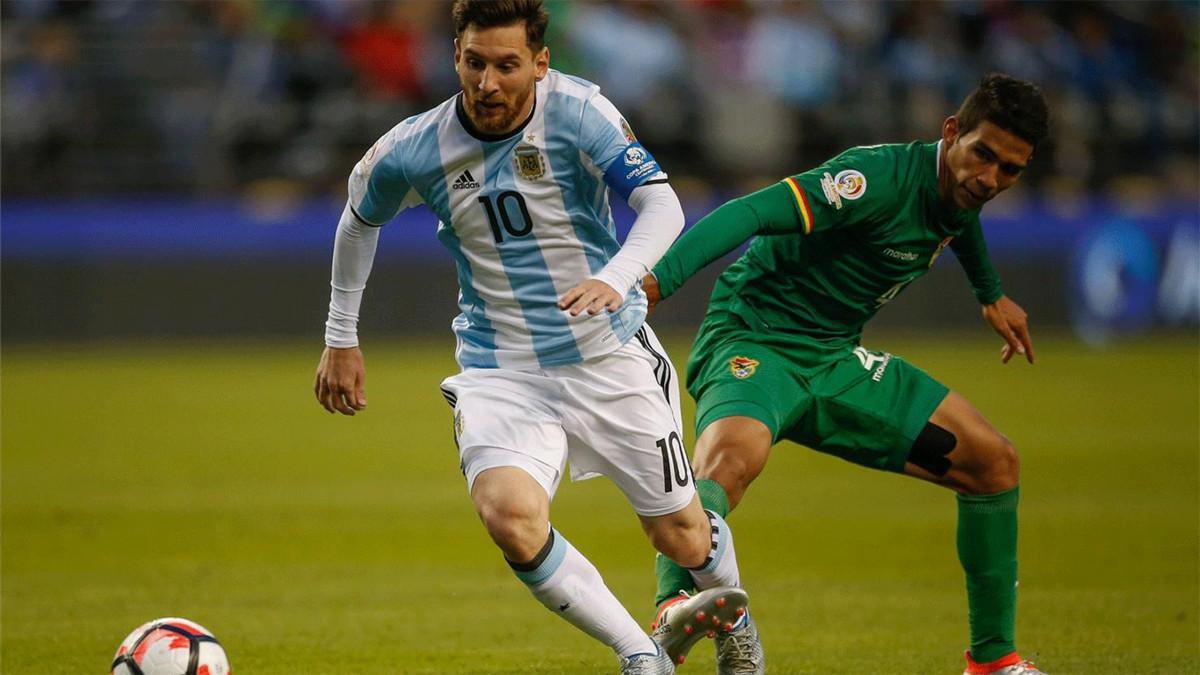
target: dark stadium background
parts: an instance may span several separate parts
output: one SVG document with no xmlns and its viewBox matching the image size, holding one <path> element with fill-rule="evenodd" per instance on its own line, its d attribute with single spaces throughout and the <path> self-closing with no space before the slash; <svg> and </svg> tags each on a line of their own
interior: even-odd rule
<svg viewBox="0 0 1200 675">
<path fill-rule="evenodd" d="M 373 140 L 399 121 L 454 93 L 447 7 L 437 2 L 282 2 L 6 0 L 3 4 L 3 336 L 6 341 L 184 336 L 298 335 L 320 341 L 329 253 L 349 170 Z M 722 200 L 807 168 L 851 145 L 937 138 L 941 121 L 990 68 L 1039 82 L 1053 109 L 1053 136 L 1019 187 L 987 207 L 984 216 L 990 246 L 1010 295 L 1028 307 L 1038 328 L 1071 325 L 1093 343 L 1130 331 L 1196 325 L 1199 305 L 1196 4 L 1143 2 L 693 2 L 550 2 L 552 66 L 595 80 L 630 120 L 635 131 L 667 168 L 693 222 Z M 447 335 L 455 294 L 451 263 L 433 236 L 435 220 L 421 209 L 388 226 L 364 309 L 363 332 Z M 976 328 L 974 303 L 955 265 L 945 261 L 878 318 L 884 326 Z M 665 329 L 693 327 L 708 292 L 706 283 L 693 283 L 658 321 Z"/>
<path fill-rule="evenodd" d="M 0 671 L 28 673 L 103 672 L 123 634 L 154 616 L 184 615 L 215 629 L 239 673 L 605 672 L 611 655 L 544 612 L 513 579 L 470 512 L 437 382 L 452 371 L 455 277 L 428 210 L 410 210 L 385 228 L 359 325 L 369 370 L 370 411 L 351 420 L 323 414 L 309 391 L 324 332 L 332 241 L 351 166 L 387 128 L 455 93 L 447 3 L 350 0 L 0 0 Z M 990 69 L 1040 83 L 1053 110 L 1052 135 L 1019 185 L 984 209 L 984 232 L 1008 293 L 1029 311 L 1039 363 L 1006 365 L 951 254 L 880 313 L 863 344 L 903 354 L 970 398 L 1022 450 L 1021 646 L 1051 673 L 1200 673 L 1200 158 L 1198 2 L 794 1 L 549 2 L 551 66 L 598 82 L 666 169 L 692 223 L 722 201 L 805 169 L 852 145 L 937 138 L 942 120 Z M 781 445 L 734 520 L 743 568 L 775 673 L 959 672 L 966 627 L 950 494 Z M 637 619 L 648 619 L 651 551 L 609 482 L 564 485 L 555 501 L 555 522 L 593 560 Z M 719 264 L 712 266 L 667 303 L 652 322 L 681 366 Z M 711 669 L 711 649 L 699 648 L 681 673 Z"/>
</svg>

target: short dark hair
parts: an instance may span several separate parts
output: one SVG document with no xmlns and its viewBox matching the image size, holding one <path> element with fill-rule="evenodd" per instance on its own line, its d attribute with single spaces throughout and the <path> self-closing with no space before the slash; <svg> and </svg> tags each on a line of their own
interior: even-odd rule
<svg viewBox="0 0 1200 675">
<path fill-rule="evenodd" d="M 968 133 L 984 121 L 988 121 L 1028 142 L 1035 147 L 1049 134 L 1048 107 L 1040 89 L 1032 84 L 1001 73 L 991 73 L 983 77 L 978 87 L 968 95 L 955 115 L 958 120 L 958 134 Z"/>
<path fill-rule="evenodd" d="M 457 36 L 461 36 L 469 26 L 474 25 L 479 28 L 487 28 L 511 25 L 518 22 L 524 21 L 528 46 L 535 53 L 539 52 L 544 45 L 544 36 L 550 18 L 541 0 L 454 0 L 452 8 L 452 16 Z"/>
</svg>

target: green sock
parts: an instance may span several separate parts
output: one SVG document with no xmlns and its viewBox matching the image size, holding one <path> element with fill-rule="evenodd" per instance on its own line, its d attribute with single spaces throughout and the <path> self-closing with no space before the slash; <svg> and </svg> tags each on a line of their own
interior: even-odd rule
<svg viewBox="0 0 1200 675">
<path fill-rule="evenodd" d="M 981 663 L 993 661 L 1015 651 L 1015 623 L 1017 571 L 1017 507 L 1019 499 L 1019 486 L 993 495 L 958 495 L 957 551 L 966 576 L 972 659 Z"/>
<path fill-rule="evenodd" d="M 655 570 L 657 584 L 655 602 L 656 606 L 669 599 L 678 595 L 680 591 L 694 592 L 694 583 L 689 572 L 675 563 L 669 558 L 660 553 L 656 555 Z M 708 479 L 696 480 L 696 487 L 703 507 L 725 518 L 729 511 L 728 498 L 724 489 L 719 483 Z"/>
<path fill-rule="evenodd" d="M 717 482 L 709 479 L 700 479 L 696 481 L 696 489 L 700 497 L 702 507 L 716 513 L 724 519 L 728 515 L 730 508 L 727 494 L 723 487 Z"/>
</svg>

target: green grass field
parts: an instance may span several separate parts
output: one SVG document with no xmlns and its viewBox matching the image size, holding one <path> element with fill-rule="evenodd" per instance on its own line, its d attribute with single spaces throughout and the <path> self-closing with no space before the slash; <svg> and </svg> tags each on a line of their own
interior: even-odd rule
<svg viewBox="0 0 1200 675">
<path fill-rule="evenodd" d="M 538 606 L 512 575 L 477 522 L 466 495 L 438 382 L 454 370 L 449 342 L 368 344 L 369 411 L 355 418 L 329 416 L 312 400 L 311 381 L 320 346 L 289 344 L 7 348 L 2 357 L 2 671 L 15 674 L 105 672 L 118 642 L 138 623 L 160 616 L 188 616 L 217 632 L 238 675 L 329 673 L 614 673 L 615 657 Z M 1096 353 L 1063 339 L 1040 338 L 1038 365 L 999 364 L 994 340 L 876 338 L 867 344 L 905 355 L 963 393 L 1016 442 L 1023 459 L 1019 646 L 1052 675 L 1200 672 L 1200 534 L 1198 357 L 1195 339 L 1144 340 Z M 955 500 L 950 493 L 911 480 L 870 472 L 792 445 L 782 445 L 732 521 L 745 583 L 753 599 L 773 673 L 959 673 L 967 640 L 964 585 L 954 552 Z M 652 551 L 614 486 L 597 480 L 561 486 L 552 520 L 594 562 L 639 621 L 652 618 Z M 712 672 L 712 648 L 701 643 L 680 673 Z M 686 356 L 686 341 L 669 342 L 677 361 Z"/>
</svg>

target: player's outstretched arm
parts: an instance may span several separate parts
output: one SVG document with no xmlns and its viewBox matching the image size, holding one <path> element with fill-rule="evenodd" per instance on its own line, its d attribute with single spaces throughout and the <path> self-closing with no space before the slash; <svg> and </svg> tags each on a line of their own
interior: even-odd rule
<svg viewBox="0 0 1200 675">
<path fill-rule="evenodd" d="M 352 416 L 367 406 L 365 387 L 365 369 L 362 352 L 359 347 L 342 348 L 326 347 L 322 355 L 317 369 L 314 390 L 318 402 L 330 413 L 338 412 Z"/>
<path fill-rule="evenodd" d="M 1015 353 L 1024 355 L 1029 363 L 1034 363 L 1034 352 L 1028 326 L 1027 314 L 1019 305 L 1006 296 L 1001 296 L 996 302 L 982 306 L 983 317 L 1005 341 L 1001 351 L 1002 362 L 1007 363 Z"/>
</svg>

